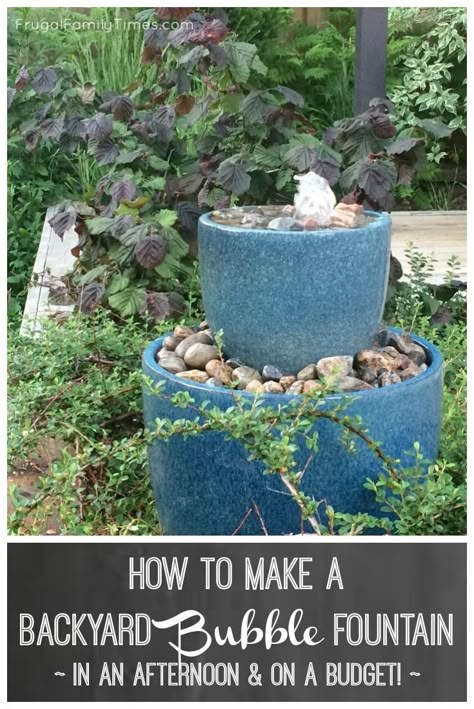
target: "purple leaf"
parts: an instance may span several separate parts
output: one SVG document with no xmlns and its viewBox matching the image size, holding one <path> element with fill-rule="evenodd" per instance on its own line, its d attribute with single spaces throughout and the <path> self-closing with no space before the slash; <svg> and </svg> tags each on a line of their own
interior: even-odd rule
<svg viewBox="0 0 474 709">
<path fill-rule="evenodd" d="M 82 289 L 79 300 L 80 311 L 85 314 L 90 315 L 101 301 L 105 292 L 105 288 L 101 283 L 94 282 L 87 285 Z"/>
<path fill-rule="evenodd" d="M 167 241 L 165 237 L 158 235 L 151 235 L 143 238 L 138 241 L 134 250 L 134 254 L 140 265 L 147 269 L 153 268 L 160 265 L 165 259 L 167 251 Z"/>
<path fill-rule="evenodd" d="M 99 107 L 100 109 L 109 113 L 112 113 L 115 120 L 121 120 L 125 121 L 130 119 L 133 114 L 134 109 L 134 105 L 131 99 L 126 96 L 118 96 L 113 98 Z"/>
<path fill-rule="evenodd" d="M 230 158 L 223 161 L 219 167 L 217 173 L 217 177 L 219 184 L 227 190 L 236 195 L 244 194 L 249 189 L 251 181 L 250 175 L 246 171 L 241 163 L 236 160 Z"/>
<path fill-rule="evenodd" d="M 161 28 L 147 28 L 144 33 L 144 42 L 145 46 L 157 50 L 164 48 L 168 43 L 168 35 L 169 33 Z"/>
<path fill-rule="evenodd" d="M 133 217 L 129 215 L 121 215 L 116 218 L 113 226 L 111 231 L 114 237 L 118 237 L 122 235 L 131 228 L 135 225 L 135 221 Z"/>
<path fill-rule="evenodd" d="M 186 310 L 186 301 L 180 293 L 172 292 L 166 293 L 148 292 L 146 296 L 145 309 L 148 314 L 157 322 L 164 320 L 178 318 L 183 315 Z"/>
<path fill-rule="evenodd" d="M 27 150 L 31 152 L 35 150 L 38 144 L 40 137 L 40 133 L 38 129 L 34 129 L 26 132 L 24 138 L 25 136 L 25 145 Z"/>
<path fill-rule="evenodd" d="M 86 122 L 86 131 L 89 137 L 103 142 L 111 133 L 113 128 L 112 120 L 107 116 L 101 113 L 98 113 Z"/>
<path fill-rule="evenodd" d="M 66 118 L 64 125 L 64 132 L 69 136 L 73 138 L 84 138 L 86 135 L 87 126 L 85 121 L 79 116 L 74 116 Z"/>
<path fill-rule="evenodd" d="M 111 164 L 115 162 L 119 154 L 119 150 L 115 143 L 111 139 L 107 138 L 106 140 L 101 141 L 96 144 L 94 152 L 96 159 L 98 165 L 104 165 Z"/>
<path fill-rule="evenodd" d="M 59 138 L 63 130 L 64 124 L 64 118 L 58 118 L 56 119 L 52 118 L 44 120 L 39 124 L 39 128 L 44 138 L 56 140 Z"/>
<path fill-rule="evenodd" d="M 50 92 L 55 86 L 58 80 L 58 77 L 56 72 L 53 68 L 49 67 L 50 68 L 41 68 L 37 70 L 34 77 L 32 81 L 32 86 L 38 94 L 42 94 Z"/>
<path fill-rule="evenodd" d="M 115 202 L 120 203 L 123 199 L 129 200 L 133 200 L 136 195 L 136 185 L 132 181 L 128 180 L 121 180 L 114 183 L 111 189 L 110 193 Z"/>
<path fill-rule="evenodd" d="M 176 119 L 176 115 L 175 108 L 172 106 L 166 105 L 161 107 L 154 113 L 152 121 L 156 122 L 170 128 L 174 125 Z"/>
<path fill-rule="evenodd" d="M 62 239 L 66 231 L 76 224 L 77 213 L 74 209 L 66 207 L 62 207 L 48 222 L 56 234 Z"/>
<path fill-rule="evenodd" d="M 29 74 L 26 66 L 22 66 L 17 75 L 15 81 L 15 89 L 18 91 L 22 91 L 29 79 Z"/>
</svg>

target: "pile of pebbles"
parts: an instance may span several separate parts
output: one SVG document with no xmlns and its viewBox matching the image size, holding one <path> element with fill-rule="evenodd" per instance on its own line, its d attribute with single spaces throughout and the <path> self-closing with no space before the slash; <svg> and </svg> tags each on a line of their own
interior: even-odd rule
<svg viewBox="0 0 474 709">
<path fill-rule="evenodd" d="M 275 365 L 268 364 L 260 371 L 246 365 L 237 358 L 222 360 L 208 324 L 206 320 L 197 327 L 177 326 L 172 335 L 166 337 L 155 358 L 162 368 L 179 377 L 210 386 L 227 387 L 256 393 L 299 394 L 328 385 L 338 392 L 354 392 L 393 385 L 414 377 L 427 369 L 425 350 L 406 333 L 400 334 L 381 329 L 372 348 L 360 350 L 355 356 L 338 356 L 326 357 L 307 365 L 296 373 L 281 372 Z"/>
<path fill-rule="evenodd" d="M 308 218 L 299 221 L 295 215 L 295 207 L 291 205 L 282 206 L 236 207 L 220 210 L 216 210 L 211 213 L 211 219 L 217 223 L 229 226 L 239 226 L 248 229 L 260 229 L 302 231 L 311 231 L 322 229 L 355 228 L 365 226 L 374 220 L 374 218 L 364 214 L 362 206 L 339 203 L 333 211 L 330 227 L 320 227 L 314 219 Z"/>
</svg>

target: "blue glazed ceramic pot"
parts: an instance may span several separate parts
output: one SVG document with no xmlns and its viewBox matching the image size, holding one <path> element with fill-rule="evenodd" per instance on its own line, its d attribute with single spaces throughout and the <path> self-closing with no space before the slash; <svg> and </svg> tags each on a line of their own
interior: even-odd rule
<svg viewBox="0 0 474 709">
<path fill-rule="evenodd" d="M 216 223 L 206 214 L 199 219 L 198 247 L 204 309 L 212 332 L 223 330 L 225 351 L 229 357 L 238 356 L 250 366 L 260 369 L 266 364 L 274 364 L 286 373 L 294 373 L 307 364 L 327 356 L 352 354 L 370 345 L 381 321 L 389 275 L 391 219 L 385 214 L 366 212 L 375 220 L 366 226 L 353 229 L 326 229 L 315 232 L 281 231 L 228 226 Z"/>
<path fill-rule="evenodd" d="M 230 535 L 236 530 L 248 511 L 256 502 L 269 534 L 275 535 L 300 532 L 300 516 L 296 503 L 287 495 L 279 477 L 262 474 L 263 466 L 258 462 L 247 460 L 247 453 L 237 440 L 225 440 L 222 433 L 210 432 L 184 440 L 181 436 L 172 437 L 168 442 L 158 442 L 148 448 L 149 464 L 159 517 L 164 533 L 170 535 Z M 425 372 L 405 382 L 352 394 L 347 412 L 351 416 L 360 415 L 372 438 L 381 444 L 385 453 L 409 465 L 413 461 L 407 454 L 417 440 L 426 458 L 433 460 L 437 457 L 441 419 L 442 389 L 442 357 L 438 349 L 424 339 L 412 335 L 413 339 L 425 349 L 429 366 Z M 351 513 L 362 512 L 380 514 L 372 494 L 362 486 L 367 477 L 376 477 L 381 463 L 362 441 L 357 441 L 355 454 L 350 454 L 340 440 L 341 427 L 329 421 L 319 419 L 313 429 L 319 433 L 319 450 L 305 473 L 302 491 L 318 499 L 325 499 L 338 511 Z M 169 395 L 186 390 L 199 404 L 205 401 L 222 409 L 233 405 L 233 393 L 230 389 L 210 387 L 181 379 L 161 368 L 154 359 L 164 338 L 159 338 L 145 350 L 143 358 L 144 374 L 154 382 L 165 381 L 165 393 Z M 145 423 L 151 431 L 157 418 L 195 418 L 195 413 L 174 406 L 164 399 L 145 391 L 144 400 Z M 251 513 L 238 534 L 262 534 L 257 514 Z M 266 394 L 264 398 L 265 405 L 279 406 L 290 400 L 291 396 Z M 342 395 L 332 395 L 325 400 L 330 408 Z M 308 453 L 303 445 L 299 465 L 304 466 Z M 238 392 L 245 398 L 254 398 L 250 392 Z"/>
</svg>

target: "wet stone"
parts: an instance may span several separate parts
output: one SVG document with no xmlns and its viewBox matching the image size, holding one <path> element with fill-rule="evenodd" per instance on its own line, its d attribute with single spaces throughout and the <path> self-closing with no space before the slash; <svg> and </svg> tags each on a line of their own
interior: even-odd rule
<svg viewBox="0 0 474 709">
<path fill-rule="evenodd" d="M 206 382 L 206 383 L 208 386 L 217 387 L 223 387 L 224 385 L 224 383 L 218 379 L 214 377 L 210 377 Z"/>
<path fill-rule="evenodd" d="M 317 374 L 320 379 L 335 376 L 339 376 L 341 377 L 348 376 L 352 369 L 353 361 L 353 357 L 349 356 L 334 356 L 320 359 L 316 365 L 316 370 Z"/>
<path fill-rule="evenodd" d="M 187 337 L 177 346 L 175 351 L 178 356 L 183 357 L 189 348 L 198 343 L 209 345 L 212 345 L 212 339 L 208 334 L 201 332 L 197 332 L 199 333 L 194 333 Z"/>
<path fill-rule="evenodd" d="M 265 365 L 262 370 L 262 377 L 264 382 L 272 380 L 277 382 L 281 379 L 283 375 L 281 371 L 276 367 L 272 365 Z"/>
<path fill-rule="evenodd" d="M 357 378 L 347 376 L 338 381 L 337 385 L 339 389 L 343 392 L 349 392 L 365 390 L 373 389 L 373 386 Z"/>
<path fill-rule="evenodd" d="M 309 364 L 297 373 L 297 380 L 305 381 L 315 379 L 317 375 L 316 368 L 316 364 Z"/>
<path fill-rule="evenodd" d="M 397 373 L 401 381 L 405 381 L 414 377 L 422 373 L 423 370 L 412 362 L 412 366 L 406 368 Z"/>
<path fill-rule="evenodd" d="M 297 221 L 293 217 L 289 216 L 281 216 L 283 217 L 276 218 L 272 220 L 268 223 L 268 228 L 274 230 L 291 230 L 295 228 L 301 228 Z"/>
<path fill-rule="evenodd" d="M 373 384 L 377 379 L 377 372 L 375 369 L 368 367 L 360 368 L 358 373 L 361 380 L 369 384 Z"/>
<path fill-rule="evenodd" d="M 231 358 L 227 360 L 226 360 L 225 364 L 229 366 L 233 370 L 239 367 L 245 366 L 243 362 L 238 358 Z"/>
<path fill-rule="evenodd" d="M 379 375 L 378 379 L 378 383 L 379 387 L 383 387 L 399 383 L 401 382 L 401 378 L 396 372 L 392 371 L 384 371 Z"/>
<path fill-rule="evenodd" d="M 167 353 L 159 358 L 159 365 L 164 369 L 168 371 L 173 374 L 177 374 L 181 372 L 186 369 L 186 365 L 183 359 L 177 356 L 173 353 Z"/>
<path fill-rule="evenodd" d="M 399 366 L 400 360 L 397 351 L 392 348 L 391 347 L 389 352 L 387 347 L 382 349 L 367 349 L 359 351 L 354 358 L 354 364 L 357 371 L 368 368 L 376 370 L 376 371 L 383 368 L 391 370 L 396 370 Z"/>
<path fill-rule="evenodd" d="M 187 366 L 193 369 L 199 369 L 204 370 L 207 364 L 212 360 L 218 358 L 218 350 L 212 345 L 200 343 L 198 342 L 187 349 L 184 355 L 184 360 Z"/>
<path fill-rule="evenodd" d="M 227 365 L 223 363 L 218 359 L 210 359 L 205 366 L 206 372 L 211 378 L 215 378 L 219 380 L 227 386 L 231 384 L 232 378 L 232 369 Z"/>
<path fill-rule="evenodd" d="M 384 347 L 390 343 L 388 343 L 389 333 L 386 328 L 383 327 L 379 329 L 374 338 L 374 342 L 373 343 L 376 348 L 380 347 Z"/>
<path fill-rule="evenodd" d="M 200 331 L 205 331 L 209 329 L 209 324 L 207 320 L 205 320 L 200 323 L 199 328 Z"/>
<path fill-rule="evenodd" d="M 322 390 L 323 387 L 321 383 L 315 380 L 310 379 L 303 382 L 303 392 L 306 393 L 312 391 L 314 392 Z"/>
<path fill-rule="evenodd" d="M 236 381 L 239 389 L 245 389 L 248 384 L 253 380 L 262 381 L 260 373 L 256 369 L 246 366 L 239 366 L 233 370 L 232 377 L 233 380 Z"/>
<path fill-rule="evenodd" d="M 174 351 L 177 346 L 183 339 L 183 337 L 172 336 L 168 336 L 164 339 L 163 344 L 163 348 L 166 350 L 170 351 Z"/>
<path fill-rule="evenodd" d="M 267 381 L 263 384 L 263 388 L 266 393 L 283 394 L 285 390 L 284 389 L 282 385 L 277 382 L 270 380 L 268 381 Z"/>
<path fill-rule="evenodd" d="M 177 325 L 174 330 L 173 335 L 177 337 L 184 338 L 194 334 L 194 330 L 192 327 L 181 325 Z"/>
<path fill-rule="evenodd" d="M 414 342 L 408 333 L 390 333 L 387 343 L 397 349 L 397 351 L 405 355 L 416 364 L 421 366 L 425 361 L 426 357 L 424 349 L 419 345 Z"/>
<path fill-rule="evenodd" d="M 253 379 L 246 385 L 245 390 L 249 392 L 258 393 L 264 393 L 265 391 L 263 383 L 255 379 Z"/>
<path fill-rule="evenodd" d="M 287 392 L 290 394 L 299 394 L 303 393 L 304 386 L 305 382 L 300 380 L 296 380 L 288 389 Z"/>
<path fill-rule="evenodd" d="M 177 376 L 199 383 L 206 383 L 209 378 L 206 372 L 196 369 L 188 370 L 177 373 Z"/>
<path fill-rule="evenodd" d="M 296 381 L 296 377 L 292 375 L 286 375 L 281 377 L 279 383 L 282 385 L 285 390 L 288 390 Z"/>
<path fill-rule="evenodd" d="M 248 213 L 242 218 L 241 222 L 242 226 L 247 226 L 251 228 L 268 228 L 268 218 L 257 213 Z"/>
</svg>

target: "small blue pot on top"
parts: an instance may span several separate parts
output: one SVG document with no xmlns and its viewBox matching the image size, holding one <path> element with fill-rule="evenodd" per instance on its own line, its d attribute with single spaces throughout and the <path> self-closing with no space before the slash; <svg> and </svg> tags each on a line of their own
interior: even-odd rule
<svg viewBox="0 0 474 709">
<path fill-rule="evenodd" d="M 160 522 L 166 535 L 231 535 L 256 503 L 269 535 L 300 533 L 300 515 L 296 504 L 289 496 L 277 475 L 264 475 L 262 463 L 248 460 L 248 454 L 237 440 L 224 440 L 223 433 L 207 432 L 184 440 L 181 436 L 174 436 L 167 442 L 158 441 L 148 448 L 149 466 Z M 433 461 L 437 457 L 441 420 L 442 390 L 442 355 L 436 347 L 422 338 L 412 335 L 413 339 L 425 349 L 429 368 L 423 373 L 400 384 L 358 392 L 351 396 L 347 412 L 350 416 L 360 416 L 372 439 L 380 442 L 385 453 L 410 465 L 413 459 L 407 454 L 418 440 L 425 457 Z M 359 439 L 356 443 L 356 453 L 349 453 L 340 439 L 341 426 L 320 418 L 313 426 L 319 435 L 319 449 L 304 475 L 303 491 L 318 500 L 325 499 L 338 511 L 350 513 L 365 512 L 376 515 L 381 513 L 372 493 L 363 487 L 366 477 L 375 478 L 382 467 L 373 452 Z M 224 410 L 234 404 L 232 390 L 188 381 L 171 374 L 159 366 L 155 357 L 163 342 L 161 338 L 149 345 L 143 356 L 143 372 L 154 383 L 165 380 L 165 394 L 169 396 L 181 391 L 188 391 L 198 405 L 206 401 Z M 175 407 L 168 401 L 149 392 L 145 386 L 144 401 L 145 425 L 152 431 L 157 418 L 195 418 L 195 412 Z M 252 512 L 238 534 L 262 534 L 261 525 L 257 515 Z M 268 394 L 263 397 L 265 405 L 277 407 L 288 402 L 291 396 Z M 326 400 L 327 407 L 332 407 L 343 395 L 330 395 Z M 309 453 L 303 444 L 298 464 L 303 466 Z M 242 396 L 251 400 L 254 394 L 240 391 Z"/>
<path fill-rule="evenodd" d="M 275 365 L 285 372 L 294 373 L 307 364 L 327 356 L 352 354 L 370 345 L 382 318 L 389 273 L 391 220 L 388 215 L 374 212 L 365 213 L 374 219 L 366 226 L 350 229 L 324 229 L 316 231 L 284 231 L 228 226 L 214 222 L 208 213 L 200 217 L 198 237 L 199 258 L 204 309 L 212 332 L 222 330 L 225 350 L 228 357 L 239 356 L 247 365 L 260 369 L 267 364 Z"/>
</svg>

